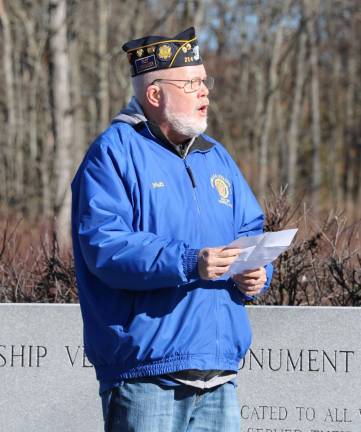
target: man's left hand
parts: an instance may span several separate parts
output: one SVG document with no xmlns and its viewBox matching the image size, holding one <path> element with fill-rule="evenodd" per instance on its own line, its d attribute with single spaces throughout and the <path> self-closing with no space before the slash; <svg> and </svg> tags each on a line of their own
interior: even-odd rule
<svg viewBox="0 0 361 432">
<path fill-rule="evenodd" d="M 259 294 L 263 287 L 267 279 L 265 267 L 261 267 L 253 270 L 248 270 L 240 274 L 234 275 L 232 278 L 236 284 L 239 290 L 244 294 L 249 296 L 253 296 Z"/>
</svg>

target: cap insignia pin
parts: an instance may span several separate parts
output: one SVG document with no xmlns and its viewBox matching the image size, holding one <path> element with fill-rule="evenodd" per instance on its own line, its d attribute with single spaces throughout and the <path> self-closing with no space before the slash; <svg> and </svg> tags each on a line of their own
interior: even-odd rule
<svg viewBox="0 0 361 432">
<path fill-rule="evenodd" d="M 165 61 L 169 60 L 171 58 L 172 54 L 172 48 L 170 45 L 166 44 L 159 46 L 157 56 L 160 60 Z"/>
</svg>

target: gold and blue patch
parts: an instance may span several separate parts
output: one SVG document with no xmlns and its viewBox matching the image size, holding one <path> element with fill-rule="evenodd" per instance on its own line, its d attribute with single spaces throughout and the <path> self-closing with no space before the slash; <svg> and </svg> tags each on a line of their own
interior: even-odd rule
<svg viewBox="0 0 361 432">
<path fill-rule="evenodd" d="M 230 197 L 232 193 L 232 185 L 230 181 L 226 178 L 223 176 L 219 174 L 215 174 L 210 178 L 211 186 L 217 191 L 218 197 L 218 202 L 225 205 L 229 207 L 233 207 Z"/>
</svg>

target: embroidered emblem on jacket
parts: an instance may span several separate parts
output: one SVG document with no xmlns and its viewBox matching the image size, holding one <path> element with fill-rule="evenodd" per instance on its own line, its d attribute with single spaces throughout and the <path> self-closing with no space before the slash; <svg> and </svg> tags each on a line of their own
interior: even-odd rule
<svg viewBox="0 0 361 432">
<path fill-rule="evenodd" d="M 229 207 L 233 207 L 232 203 L 229 198 L 232 190 L 230 181 L 226 178 L 221 175 L 215 174 L 210 179 L 212 187 L 215 188 L 219 196 L 219 198 L 218 202 L 225 205 Z"/>
</svg>

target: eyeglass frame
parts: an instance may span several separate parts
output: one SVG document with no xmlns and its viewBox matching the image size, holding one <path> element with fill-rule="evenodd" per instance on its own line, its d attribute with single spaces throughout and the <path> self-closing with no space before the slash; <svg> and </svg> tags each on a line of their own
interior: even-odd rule
<svg viewBox="0 0 361 432">
<path fill-rule="evenodd" d="M 190 93 L 198 91 L 201 88 L 202 84 L 209 90 L 212 90 L 214 85 L 214 78 L 210 76 L 208 76 L 204 79 L 199 78 L 199 77 L 188 80 L 172 79 L 161 79 L 161 78 L 153 80 L 151 83 L 152 86 L 158 82 L 164 82 L 166 83 L 175 85 L 178 89 L 183 89 L 185 93 Z M 199 86 L 195 89 L 192 88 L 192 83 L 196 83 L 197 81 Z M 175 82 L 184 82 L 184 86 L 179 86 L 173 83 Z M 189 83 L 191 89 L 187 91 L 186 87 Z"/>
</svg>

